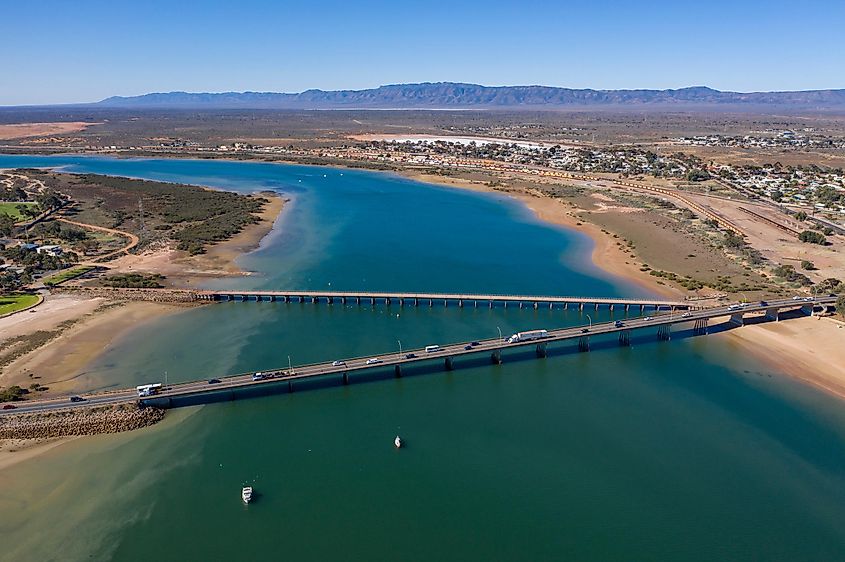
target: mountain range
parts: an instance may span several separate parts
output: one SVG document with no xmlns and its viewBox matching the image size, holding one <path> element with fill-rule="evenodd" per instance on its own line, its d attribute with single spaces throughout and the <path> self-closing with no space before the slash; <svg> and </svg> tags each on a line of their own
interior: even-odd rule
<svg viewBox="0 0 845 562">
<path fill-rule="evenodd" d="M 327 91 L 313 89 L 298 93 L 248 92 L 202 93 L 177 92 L 155 93 L 128 97 L 114 96 L 95 103 L 96 106 L 121 108 L 248 109 L 503 109 L 523 108 L 546 109 L 597 107 L 628 107 L 705 108 L 780 107 L 808 110 L 845 109 L 845 89 L 740 93 L 703 87 L 658 90 L 646 89 L 616 90 L 575 89 L 543 86 L 501 86 L 493 87 L 470 84 L 440 82 L 430 83 L 387 85 L 372 89 Z"/>
</svg>

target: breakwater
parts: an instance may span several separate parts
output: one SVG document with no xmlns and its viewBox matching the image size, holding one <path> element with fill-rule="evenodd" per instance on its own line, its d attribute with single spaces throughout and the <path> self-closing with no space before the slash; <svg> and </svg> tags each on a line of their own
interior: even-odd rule
<svg viewBox="0 0 845 562">
<path fill-rule="evenodd" d="M 114 433 L 133 430 L 152 425 L 162 420 L 166 411 L 155 408 L 140 408 L 136 405 L 109 406 L 98 408 L 54 411 L 41 413 L 7 415 L 0 418 L 0 439 L 32 439 Z"/>
</svg>

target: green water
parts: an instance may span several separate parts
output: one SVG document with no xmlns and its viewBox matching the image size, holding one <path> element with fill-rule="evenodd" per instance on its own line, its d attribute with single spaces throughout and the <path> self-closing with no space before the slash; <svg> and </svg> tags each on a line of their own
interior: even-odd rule
<svg viewBox="0 0 845 562">
<path fill-rule="evenodd" d="M 598 341 L 589 355 L 562 348 L 544 361 L 513 354 L 500 367 L 466 360 L 451 374 L 432 368 L 372 381 L 177 411 L 154 428 L 130 434 L 80 439 L 0 473 L 0 559 L 248 560 L 841 560 L 845 551 L 845 416 L 839 402 L 778 376 L 715 338 L 677 337 L 665 344 L 644 333 L 630 349 Z M 385 175 L 292 166 L 217 162 L 0 157 L 0 166 L 67 165 L 67 169 L 200 183 L 244 191 L 277 188 L 295 199 L 261 249 L 241 261 L 258 275 L 225 282 L 226 286 L 417 290 L 615 295 L 635 294 L 635 289 L 594 269 L 588 262 L 590 242 L 572 233 L 540 225 L 519 205 L 485 196 L 426 186 Z M 184 312 L 138 328 L 132 336 L 113 345 L 85 376 L 89 387 L 102 388 L 159 380 L 164 369 L 173 381 L 283 365 L 345 356 L 397 352 L 399 339 L 405 347 L 490 336 L 519 329 L 559 326 L 587 321 L 577 311 L 332 306 L 271 303 L 227 303 Z M 238 498 L 243 484 L 252 483 L 260 496 L 247 508 Z M 408 445 L 397 452 L 391 443 L 399 433 Z M 590 313 L 593 320 L 607 319 L 608 312 Z"/>
</svg>

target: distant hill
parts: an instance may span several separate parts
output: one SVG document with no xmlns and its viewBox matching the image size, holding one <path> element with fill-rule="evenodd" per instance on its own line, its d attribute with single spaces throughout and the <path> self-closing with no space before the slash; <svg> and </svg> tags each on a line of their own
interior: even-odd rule
<svg viewBox="0 0 845 562">
<path fill-rule="evenodd" d="M 543 109 L 608 106 L 637 107 L 715 108 L 768 106 L 810 110 L 845 109 L 845 89 L 745 93 L 720 91 L 705 87 L 658 90 L 609 90 L 575 89 L 540 86 L 513 86 L 491 87 L 469 84 L 442 82 L 382 86 L 374 89 L 329 91 L 309 90 L 298 93 L 247 92 L 205 93 L 170 92 L 127 97 L 114 96 L 98 102 L 95 106 L 131 108 L 279 109 L 415 109 L 500 108 L 528 108 Z"/>
</svg>

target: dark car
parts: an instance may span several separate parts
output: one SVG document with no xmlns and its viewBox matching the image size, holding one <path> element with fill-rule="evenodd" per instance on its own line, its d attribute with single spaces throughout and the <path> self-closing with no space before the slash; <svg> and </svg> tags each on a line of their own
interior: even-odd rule
<svg viewBox="0 0 845 562">
<path fill-rule="evenodd" d="M 208 384 L 216 384 L 222 382 L 218 379 L 214 378 L 208 380 Z"/>
<path fill-rule="evenodd" d="M 416 354 L 412 353 L 407 353 L 405 356 L 406 359 L 412 359 L 417 357 Z"/>
<path fill-rule="evenodd" d="M 764 300 L 761 300 L 759 303 L 760 306 L 767 306 L 768 304 L 768 302 Z"/>
<path fill-rule="evenodd" d="M 71 402 L 82 402 L 86 400 L 80 396 L 78 396 L 74 395 L 76 396 L 71 396 L 70 399 Z"/>
<path fill-rule="evenodd" d="M 585 333 L 589 332 L 589 329 L 587 328 L 583 328 L 582 330 L 581 328 L 581 333 Z"/>
<path fill-rule="evenodd" d="M 466 345 L 465 345 L 464 349 L 467 350 L 472 350 L 473 348 L 474 347 L 470 344 Z"/>
<path fill-rule="evenodd" d="M 472 341 L 470 345 L 474 347 L 475 346 L 479 346 L 481 345 L 479 341 Z"/>
<path fill-rule="evenodd" d="M 624 323 L 622 321 L 618 320 L 616 322 L 615 320 L 614 326 L 618 328 L 619 327 L 623 327 L 624 325 Z"/>
<path fill-rule="evenodd" d="M 2 408 L 3 410 L 7 410 L 16 409 L 16 406 L 11 404 L 4 404 Z"/>
</svg>

